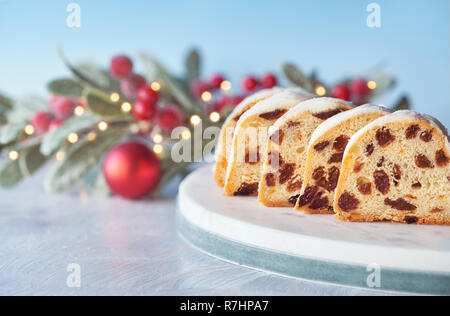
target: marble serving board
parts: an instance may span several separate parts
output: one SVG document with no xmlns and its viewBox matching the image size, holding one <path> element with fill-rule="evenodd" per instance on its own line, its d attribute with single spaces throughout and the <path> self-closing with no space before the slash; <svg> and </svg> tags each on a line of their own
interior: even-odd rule
<svg viewBox="0 0 450 316">
<path fill-rule="evenodd" d="M 409 225 L 393 223 L 349 223 L 336 220 L 333 215 L 306 215 L 289 208 L 265 208 L 253 197 L 225 197 L 222 189 L 216 186 L 213 180 L 213 167 L 209 165 L 194 172 L 181 183 L 178 199 L 178 227 L 181 235 L 195 246 L 212 255 L 234 263 L 283 275 L 316 281 L 388 291 L 414 293 L 450 295 L 450 227 Z"/>
</svg>

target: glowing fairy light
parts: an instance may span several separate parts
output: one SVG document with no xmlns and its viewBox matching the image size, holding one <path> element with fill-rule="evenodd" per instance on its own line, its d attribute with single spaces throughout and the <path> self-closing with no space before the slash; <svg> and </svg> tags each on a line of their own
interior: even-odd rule
<svg viewBox="0 0 450 316">
<path fill-rule="evenodd" d="M 190 119 L 191 124 L 193 125 L 197 125 L 201 123 L 201 118 L 197 115 L 193 115 Z"/>
<path fill-rule="evenodd" d="M 327 91 L 325 87 L 321 85 L 320 85 L 318 86 L 317 86 L 315 91 L 318 96 L 323 96 L 325 95 Z"/>
<path fill-rule="evenodd" d="M 76 133 L 70 133 L 67 138 L 67 140 L 70 144 L 74 144 L 78 142 L 79 138 L 78 134 Z"/>
<path fill-rule="evenodd" d="M 152 82 L 150 86 L 152 90 L 157 91 L 159 91 L 161 88 L 161 84 L 159 82 L 155 81 L 153 82 Z"/>
<path fill-rule="evenodd" d="M 91 142 L 96 140 L 97 138 L 97 133 L 93 132 L 90 132 L 87 136 L 88 141 L 92 141 Z"/>
<path fill-rule="evenodd" d="M 110 100 L 113 102 L 118 102 L 120 100 L 120 96 L 119 93 L 115 92 L 112 92 L 110 95 Z"/>
<path fill-rule="evenodd" d="M 154 144 L 155 143 L 157 144 L 162 142 L 163 140 L 163 138 L 161 134 L 155 134 L 153 137 Z"/>
<path fill-rule="evenodd" d="M 33 135 L 35 133 L 35 129 L 33 125 L 27 125 L 24 130 L 25 134 L 29 136 Z"/>
<path fill-rule="evenodd" d="M 231 90 L 232 86 L 231 82 L 227 80 L 224 81 L 223 80 L 220 86 L 220 87 L 223 91 L 227 91 Z"/>
<path fill-rule="evenodd" d="M 191 138 L 191 132 L 187 129 L 183 131 L 181 135 L 182 139 L 187 140 Z"/>
<path fill-rule="evenodd" d="M 104 122 L 106 121 L 102 121 L 98 123 L 98 129 L 101 131 L 105 131 L 107 130 L 109 126 L 108 123 Z"/>
<path fill-rule="evenodd" d="M 206 91 L 202 93 L 201 98 L 204 102 L 208 102 L 212 100 L 212 96 L 211 92 L 207 91 Z"/>
<path fill-rule="evenodd" d="M 77 106 L 74 110 L 74 114 L 77 116 L 81 116 L 85 113 L 85 109 L 81 106 Z"/>
<path fill-rule="evenodd" d="M 11 161 L 17 161 L 19 158 L 19 153 L 17 151 L 13 150 L 9 152 L 8 156 Z"/>
<path fill-rule="evenodd" d="M 221 118 L 219 113 L 217 112 L 212 112 L 210 115 L 210 120 L 214 123 L 219 122 Z"/>
<path fill-rule="evenodd" d="M 121 107 L 121 109 L 123 113 L 127 113 L 131 112 L 132 108 L 132 105 L 128 102 L 124 102 Z"/>
<path fill-rule="evenodd" d="M 369 89 L 373 90 L 377 88 L 377 82 L 375 81 L 369 81 L 368 84 L 367 83 Z"/>
<path fill-rule="evenodd" d="M 153 147 L 153 151 L 157 154 L 159 155 L 163 153 L 164 149 L 162 145 L 158 144 L 157 144 Z"/>
<path fill-rule="evenodd" d="M 58 151 L 55 156 L 56 160 L 58 161 L 62 161 L 64 159 L 65 155 L 66 154 L 62 151 Z"/>
</svg>

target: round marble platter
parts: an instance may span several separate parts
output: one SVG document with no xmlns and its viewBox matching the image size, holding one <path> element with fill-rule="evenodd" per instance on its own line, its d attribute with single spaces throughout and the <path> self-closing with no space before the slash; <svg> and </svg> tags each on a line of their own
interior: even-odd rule
<svg viewBox="0 0 450 316">
<path fill-rule="evenodd" d="M 367 288 L 384 291 L 405 293 L 450 295 L 450 227 L 410 225 L 391 223 L 349 223 L 338 221 L 331 215 L 306 215 L 289 208 L 265 208 L 253 197 L 225 197 L 222 189 L 216 186 L 213 180 L 213 168 L 210 164 L 194 172 L 184 180 L 180 187 L 178 199 L 178 212 L 177 221 L 179 233 L 194 246 L 211 255 L 234 263 L 287 276 L 347 286 Z"/>
</svg>

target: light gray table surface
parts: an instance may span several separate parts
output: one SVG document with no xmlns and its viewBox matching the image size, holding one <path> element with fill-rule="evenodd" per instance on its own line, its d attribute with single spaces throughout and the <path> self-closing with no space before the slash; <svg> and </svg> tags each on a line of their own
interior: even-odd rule
<svg viewBox="0 0 450 316">
<path fill-rule="evenodd" d="M 42 173 L 10 190 L 0 190 L 0 295 L 227 295 L 372 295 L 381 293 L 368 290 L 348 288 L 288 278 L 228 263 L 209 256 L 190 246 L 177 234 L 175 222 L 176 214 L 175 197 L 153 201 L 130 202 L 116 198 L 107 199 L 89 196 L 81 189 L 66 195 L 47 195 L 42 188 Z M 71 289 L 66 283 L 69 273 L 66 269 L 73 262 L 81 267 L 81 287 Z"/>
</svg>

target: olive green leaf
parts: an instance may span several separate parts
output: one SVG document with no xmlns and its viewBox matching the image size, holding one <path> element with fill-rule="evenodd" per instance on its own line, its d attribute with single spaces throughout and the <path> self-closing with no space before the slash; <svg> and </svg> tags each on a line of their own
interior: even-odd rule
<svg viewBox="0 0 450 316">
<path fill-rule="evenodd" d="M 48 102 L 39 97 L 33 96 L 27 96 L 20 99 L 14 103 L 13 109 L 7 112 L 7 117 L 9 122 L 16 123 L 26 122 L 31 119 L 33 115 L 37 112 L 44 111 L 49 111 L 50 109 Z"/>
<path fill-rule="evenodd" d="M 23 178 L 31 176 L 35 172 L 42 166 L 44 165 L 47 160 L 47 158 L 42 155 L 39 150 L 39 145 L 33 145 L 33 146 L 26 148 L 19 153 L 20 155 L 18 160 L 14 161 L 10 161 L 5 164 L 0 171 L 0 187 L 4 188 L 8 188 L 13 186 L 19 183 Z"/>
<path fill-rule="evenodd" d="M 121 111 L 121 107 L 119 103 L 115 103 L 109 100 L 109 96 L 96 90 L 88 90 L 85 96 L 88 109 L 94 114 L 104 118 L 114 118 L 125 117 L 125 114 Z"/>
<path fill-rule="evenodd" d="M 73 187 L 75 183 L 82 179 L 91 169 L 97 165 L 102 157 L 126 136 L 129 130 L 128 128 L 120 128 L 112 128 L 98 135 L 97 139 L 94 141 L 83 140 L 72 147 L 69 150 L 66 154 L 65 159 L 56 165 L 55 168 L 50 171 L 45 181 L 45 187 L 48 192 L 64 192 Z"/>
<path fill-rule="evenodd" d="M 5 96 L 0 94 L 0 109 L 2 109 L 2 111 L 7 110 L 9 110 L 13 108 L 13 101 L 9 98 Z"/>
<path fill-rule="evenodd" d="M 109 90 L 114 91 L 120 91 L 120 82 L 112 78 L 108 72 L 93 65 L 87 64 L 83 64 L 85 65 L 80 65 L 74 68 L 81 74 L 91 82 L 95 82 L 99 85 Z"/>
<path fill-rule="evenodd" d="M 0 128 L 0 144 L 4 145 L 9 143 L 17 139 L 19 135 L 23 132 L 26 125 L 25 123 L 11 123 L 13 124 L 5 125 Z"/>
<path fill-rule="evenodd" d="M 191 98 L 187 90 L 173 77 L 169 73 L 160 63 L 150 56 L 146 54 L 142 54 L 141 56 L 146 67 L 148 72 L 155 76 L 155 73 L 157 73 L 157 77 L 161 78 L 166 89 L 169 90 L 173 97 L 184 110 L 190 113 L 197 113 L 196 105 L 195 101 Z"/>
<path fill-rule="evenodd" d="M 409 99 L 407 96 L 402 96 L 398 102 L 396 104 L 393 109 L 396 111 L 401 110 L 406 110 L 411 109 L 411 107 Z"/>
<path fill-rule="evenodd" d="M 294 65 L 290 63 L 286 63 L 282 66 L 283 70 L 283 71 L 286 76 L 292 83 L 305 89 L 311 92 L 313 92 L 314 88 L 312 83 L 310 79 L 302 73 L 300 69 Z"/>
<path fill-rule="evenodd" d="M 45 135 L 42 141 L 40 148 L 41 153 L 46 156 L 51 154 L 60 147 L 60 146 L 66 139 L 69 134 L 74 132 L 77 133 L 89 128 L 95 124 L 99 122 L 99 118 L 92 116 L 86 116 L 76 117 L 76 116 L 69 119 L 55 131 Z"/>
<path fill-rule="evenodd" d="M 63 79 L 58 79 L 54 80 L 49 83 L 48 83 L 47 87 L 50 92 L 56 95 L 58 95 L 75 98 L 81 97 L 83 94 L 84 87 L 81 83 L 73 79 L 69 78 L 61 78 Z"/>
<path fill-rule="evenodd" d="M 187 78 L 189 82 L 191 82 L 200 77 L 201 67 L 200 55 L 198 51 L 194 49 L 188 53 L 186 60 Z"/>
</svg>

